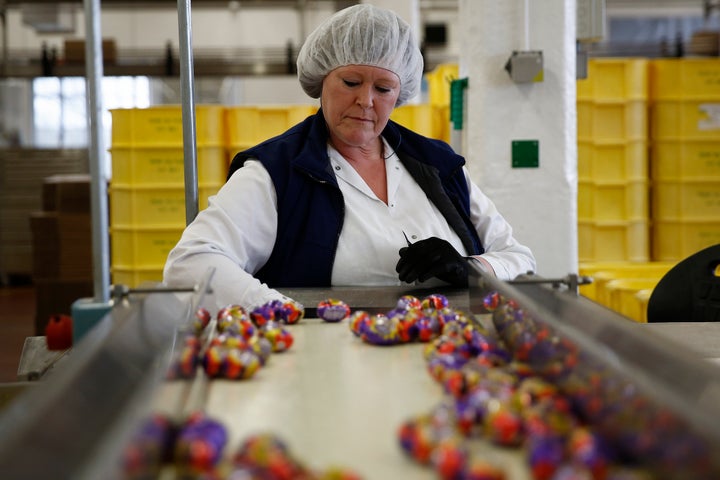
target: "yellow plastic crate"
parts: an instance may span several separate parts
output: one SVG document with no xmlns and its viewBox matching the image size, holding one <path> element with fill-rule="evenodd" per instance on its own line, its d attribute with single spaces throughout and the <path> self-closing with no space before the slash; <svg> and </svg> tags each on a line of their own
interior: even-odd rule
<svg viewBox="0 0 720 480">
<path fill-rule="evenodd" d="M 652 104 L 650 121 L 651 127 L 651 140 L 698 140 L 717 141 L 720 137 L 720 99 L 714 101 L 700 100 L 670 101 L 656 102 Z"/>
<path fill-rule="evenodd" d="M 633 100 L 621 102 L 595 102 L 581 100 L 577 101 L 577 134 L 578 140 L 588 142 L 625 142 L 635 140 L 648 140 L 648 113 L 647 102 L 643 100 Z"/>
<path fill-rule="evenodd" d="M 137 148 L 115 147 L 110 150 L 112 161 L 112 182 L 120 184 L 133 185 L 171 185 L 175 186 L 184 184 L 184 152 L 182 147 L 159 147 Z M 197 147 L 197 178 L 199 184 L 219 184 L 224 182 L 227 176 L 228 161 L 226 150 L 222 147 Z"/>
<path fill-rule="evenodd" d="M 593 58 L 588 61 L 588 78 L 577 81 L 577 98 L 581 100 L 608 100 L 612 101 L 645 100 L 648 96 L 648 60 L 639 58 Z"/>
<path fill-rule="evenodd" d="M 652 187 L 652 215 L 655 220 L 695 220 L 712 219 L 720 223 L 720 181 L 695 181 L 667 182 L 655 181 Z"/>
<path fill-rule="evenodd" d="M 439 107 L 429 104 L 415 104 L 413 105 L 403 105 L 393 110 L 390 119 L 422 135 L 432 138 L 445 140 L 447 129 L 450 121 L 448 108 Z"/>
<path fill-rule="evenodd" d="M 113 184 L 109 190 L 110 194 L 110 226 L 115 227 L 135 228 L 140 227 L 181 227 L 186 225 L 185 191 L 183 186 L 148 185 L 132 186 Z M 198 209 L 202 210 L 208 207 L 208 198 L 216 193 L 222 184 L 200 185 L 198 189 Z"/>
<path fill-rule="evenodd" d="M 184 229 L 180 227 L 176 228 L 155 228 L 151 227 L 141 228 L 132 228 L 112 227 L 110 231 L 111 253 L 111 266 L 121 266 L 131 269 L 154 268 L 158 265 L 164 265 L 169 253 L 178 242 Z"/>
<path fill-rule="evenodd" d="M 687 220 L 679 221 L 657 220 L 653 221 L 652 238 L 652 251 L 654 259 L 660 261 L 680 261 L 701 250 L 713 245 L 720 244 L 720 220 L 715 217 L 702 220 Z"/>
<path fill-rule="evenodd" d="M 580 181 L 611 182 L 621 182 L 643 180 L 648 180 L 649 176 L 648 159 L 648 144 L 644 139 L 626 142 L 614 143 L 600 143 L 584 141 L 578 142 L 578 176 Z"/>
<path fill-rule="evenodd" d="M 720 181 L 720 137 L 716 140 L 698 141 L 656 141 L 651 144 L 651 179 L 664 181 L 711 180 Z"/>
<path fill-rule="evenodd" d="M 598 221 L 618 221 L 649 220 L 649 194 L 648 181 L 641 181 L 605 183 L 578 181 L 578 216 L 579 220 Z"/>
<path fill-rule="evenodd" d="M 653 278 L 646 279 L 642 278 L 633 278 L 631 279 L 619 279 L 610 281 L 606 285 L 607 294 L 609 302 L 608 307 L 613 310 L 637 322 L 647 322 L 646 316 L 642 317 L 642 310 L 636 299 L 637 293 L 644 290 L 652 291 L 660 280 Z"/>
<path fill-rule="evenodd" d="M 650 94 L 653 99 L 658 100 L 701 99 L 707 100 L 712 99 L 720 100 L 720 59 L 714 58 L 684 58 L 682 59 L 660 59 L 652 60 L 650 64 Z"/>
<path fill-rule="evenodd" d="M 240 106 L 226 107 L 225 114 L 227 131 L 226 138 L 226 145 L 254 145 L 278 135 L 317 112 L 318 107 L 314 105 L 269 105 L 265 106 Z"/>
<path fill-rule="evenodd" d="M 154 106 L 149 108 L 111 109 L 112 121 L 112 131 L 111 135 L 113 147 L 183 146 L 183 136 L 182 108 L 179 104 L 166 106 Z M 196 145 L 201 146 L 219 146 L 223 145 L 224 120 L 223 115 L 224 107 L 219 105 L 196 105 L 195 110 Z"/>
<path fill-rule="evenodd" d="M 585 262 L 579 264 L 579 275 L 592 277 L 593 282 L 587 285 L 581 285 L 579 288 L 580 293 L 590 299 L 598 300 L 598 290 L 602 290 L 605 283 L 611 280 L 625 278 L 652 278 L 660 280 L 669 270 L 675 266 L 676 262 L 637 262 L 613 261 L 611 262 Z"/>
<path fill-rule="evenodd" d="M 444 106 L 449 106 L 450 102 L 450 94 L 451 82 L 459 78 L 459 68 L 457 64 L 440 64 L 433 70 L 424 75 L 428 85 L 429 102 L 431 105 Z"/>
<path fill-rule="evenodd" d="M 591 298 L 599 303 L 612 308 L 610 296 L 607 286 L 609 282 L 620 280 L 630 281 L 640 279 L 657 283 L 675 264 L 668 262 L 646 262 L 644 263 L 631 263 L 624 267 L 618 267 L 597 271 L 592 276 L 595 289 Z"/>
<path fill-rule="evenodd" d="M 131 288 L 137 287 L 143 284 L 150 283 L 160 283 L 163 278 L 163 273 L 164 265 L 154 267 L 132 268 L 129 267 L 114 266 L 110 269 L 112 285 L 125 285 Z"/>
<path fill-rule="evenodd" d="M 637 320 L 635 321 L 646 323 L 648 320 L 647 313 L 649 300 L 653 292 L 654 288 L 649 289 L 643 289 L 636 292 L 633 300 L 627 302 L 626 306 L 627 310 L 627 316 Z"/>
<path fill-rule="evenodd" d="M 451 130 L 452 128 L 450 120 L 450 109 L 449 105 L 445 106 L 435 105 L 434 107 L 435 111 L 434 115 L 435 115 L 438 123 L 437 127 L 437 133 L 435 137 L 433 137 L 449 143 L 451 142 Z"/>
<path fill-rule="evenodd" d="M 613 261 L 627 261 L 646 262 L 650 260 L 649 249 L 649 224 L 647 220 L 642 221 L 612 222 L 601 222 L 578 220 L 578 258 L 580 262 Z"/>
</svg>

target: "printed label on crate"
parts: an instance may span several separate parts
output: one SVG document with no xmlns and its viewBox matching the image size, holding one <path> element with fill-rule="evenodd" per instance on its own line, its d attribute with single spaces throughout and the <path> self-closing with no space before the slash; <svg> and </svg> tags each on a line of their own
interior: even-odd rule
<svg viewBox="0 0 720 480">
<path fill-rule="evenodd" d="M 720 151 L 712 151 L 708 152 L 700 152 L 700 158 L 704 160 L 704 164 L 708 171 L 720 170 Z"/>
<path fill-rule="evenodd" d="M 698 70 L 697 76 L 699 85 L 708 87 L 708 91 L 715 91 L 715 89 L 720 88 L 720 68 L 717 68 L 717 63 L 709 63 L 702 68 Z"/>
<path fill-rule="evenodd" d="M 150 118 L 148 122 L 155 130 L 155 132 L 160 133 L 182 134 L 182 118 L 168 118 L 158 117 L 156 118 Z"/>
<path fill-rule="evenodd" d="M 708 117 L 701 119 L 698 123 L 698 130 L 720 130 L 720 103 L 704 103 L 699 105 L 699 109 Z"/>
<path fill-rule="evenodd" d="M 711 191 L 706 190 L 702 191 L 698 191 L 697 195 L 700 201 L 706 208 L 711 209 L 715 209 L 720 207 L 720 191 Z"/>
</svg>

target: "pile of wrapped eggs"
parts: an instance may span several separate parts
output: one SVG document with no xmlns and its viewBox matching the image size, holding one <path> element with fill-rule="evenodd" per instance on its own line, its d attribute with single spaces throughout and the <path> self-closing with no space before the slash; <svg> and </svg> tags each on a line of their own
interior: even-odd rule
<svg viewBox="0 0 720 480">
<path fill-rule="evenodd" d="M 211 470 L 220 461 L 228 439 L 227 429 L 220 423 L 200 412 L 195 412 L 179 426 L 165 415 L 156 414 L 147 419 L 133 436 L 124 450 L 123 457 L 123 473 L 126 479 L 159 478 L 163 467 L 169 464 L 176 465 L 184 475 Z"/>
<path fill-rule="evenodd" d="M 125 449 L 123 459 L 123 476 L 128 480 L 156 478 L 162 478 L 165 468 L 175 468 L 177 478 L 213 479 L 304 480 L 360 480 L 360 476 L 351 470 L 336 467 L 318 471 L 311 469 L 293 455 L 290 449 L 280 437 L 271 433 L 260 433 L 244 438 L 236 451 L 225 454 L 229 434 L 225 426 L 200 412 L 195 412 L 182 424 L 178 425 L 165 416 L 155 415 L 146 420 Z"/>
<path fill-rule="evenodd" d="M 181 348 L 176 351 L 168 373 L 168 378 L 194 378 L 198 366 L 202 366 L 206 375 L 211 378 L 244 379 L 252 377 L 268 360 L 271 354 L 286 351 L 294 344 L 292 333 L 284 326 L 300 322 L 304 315 L 304 309 L 295 302 L 271 301 L 248 312 L 241 305 L 229 305 L 217 311 L 214 331 L 208 333 L 208 326 L 213 318 L 207 309 L 199 308 L 195 315 L 192 326 L 192 332 L 184 335 Z"/>
<path fill-rule="evenodd" d="M 444 295 L 432 294 L 422 299 L 409 295 L 401 296 L 395 308 L 383 314 L 377 314 L 371 315 L 367 312 L 360 310 L 353 313 L 348 320 L 351 331 L 365 342 L 376 345 L 393 345 L 417 341 L 428 342 L 440 335 L 446 323 L 457 318 L 458 313 L 448 307 L 448 299 Z"/>
<path fill-rule="evenodd" d="M 647 480 L 652 477 L 645 470 L 622 465 L 628 453 L 617 448 L 578 407 L 578 397 L 584 402 L 592 400 L 586 396 L 576 397 L 567 394 L 566 385 L 577 385 L 572 378 L 579 353 L 575 347 L 532 319 L 512 301 L 505 301 L 493 293 L 485 299 L 485 305 L 493 314 L 493 331 L 459 313 L 444 323 L 440 334 L 427 345 L 423 352 L 430 375 L 442 388 L 445 395 L 442 402 L 429 412 L 408 419 L 397 429 L 400 447 L 417 462 L 433 467 L 442 479 L 506 479 L 506 474 L 502 468 L 471 452 L 469 440 L 482 439 L 502 448 L 522 448 L 527 460 L 532 478 L 538 480 L 582 479 L 603 479 Z M 598 395 L 591 399 L 599 402 Z"/>
</svg>

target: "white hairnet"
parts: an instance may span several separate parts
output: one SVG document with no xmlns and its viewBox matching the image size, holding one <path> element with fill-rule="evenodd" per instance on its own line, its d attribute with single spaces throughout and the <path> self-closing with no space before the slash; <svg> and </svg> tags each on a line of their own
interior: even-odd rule
<svg viewBox="0 0 720 480">
<path fill-rule="evenodd" d="M 400 80 L 400 94 L 395 106 L 402 105 L 418 93 L 422 79 L 423 59 L 415 37 L 408 24 L 392 11 L 367 4 L 359 4 L 341 10 L 324 22 L 308 36 L 298 55 L 297 62 L 298 78 L 303 89 L 311 98 L 320 98 L 322 89 L 322 82 L 326 75 L 338 67 L 349 65 L 366 65 L 380 67 L 396 73 Z"/>
</svg>

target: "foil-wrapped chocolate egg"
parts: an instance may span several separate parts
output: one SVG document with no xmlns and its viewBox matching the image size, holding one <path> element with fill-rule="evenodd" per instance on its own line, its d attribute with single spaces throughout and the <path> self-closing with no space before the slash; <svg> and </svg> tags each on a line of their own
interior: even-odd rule
<svg viewBox="0 0 720 480">
<path fill-rule="evenodd" d="M 389 318 L 385 315 L 381 314 L 377 314 L 371 316 L 364 328 L 362 338 L 365 342 L 376 345 L 380 345 L 384 346 L 397 344 L 401 342 L 398 326 L 398 322 L 396 318 Z"/>
<path fill-rule="evenodd" d="M 442 384 L 448 376 L 450 372 L 459 371 L 468 360 L 459 355 L 454 354 L 450 354 L 439 354 L 433 355 L 431 359 L 427 361 L 427 369 L 433 379 Z"/>
<path fill-rule="evenodd" d="M 487 410 L 484 421 L 484 429 L 487 437 L 494 443 L 504 446 L 517 446 L 521 444 L 524 439 L 523 421 L 520 415 L 509 403 L 496 400 L 492 400 L 488 404 Z"/>
<path fill-rule="evenodd" d="M 350 307 L 343 301 L 336 299 L 329 298 L 318 303 L 317 310 L 317 316 L 326 322 L 333 323 L 339 322 L 349 317 L 351 312 Z"/>
<path fill-rule="evenodd" d="M 171 460 L 174 441 L 177 432 L 175 426 L 167 417 L 157 414 L 142 422 L 140 429 L 133 435 L 129 443 L 122 453 L 123 471 L 127 478 L 154 478 L 159 474 L 163 464 Z"/>
<path fill-rule="evenodd" d="M 249 340 L 249 346 L 258 356 L 262 365 L 265 365 L 269 359 L 273 351 L 273 348 L 271 343 L 268 339 L 263 336 L 259 335 Z"/>
<path fill-rule="evenodd" d="M 199 307 L 195 313 L 193 320 L 193 329 L 196 335 L 200 335 L 209 323 L 212 317 L 209 311 L 203 307 Z"/>
<path fill-rule="evenodd" d="M 470 455 L 464 439 L 458 435 L 451 435 L 441 439 L 435 447 L 431 455 L 431 464 L 441 479 L 456 479 L 463 478 L 463 473 Z"/>
<path fill-rule="evenodd" d="M 420 299 L 414 296 L 410 295 L 402 295 L 398 300 L 396 305 L 396 309 L 403 311 L 412 310 L 417 310 L 422 308 L 422 303 Z"/>
<path fill-rule="evenodd" d="M 286 351 L 294 344 L 294 338 L 290 331 L 276 321 L 270 321 L 260 330 L 260 334 L 269 341 L 272 346 L 272 350 L 277 353 Z"/>
<path fill-rule="evenodd" d="M 223 372 L 223 377 L 229 379 L 244 379 L 251 378 L 257 371 L 260 367 L 261 363 L 259 358 L 252 350 L 229 349 L 224 359 Z"/>
<path fill-rule="evenodd" d="M 258 327 L 263 327 L 270 321 L 275 321 L 275 311 L 269 304 L 265 304 L 254 308 L 250 311 L 249 316 L 252 322 Z"/>
<path fill-rule="evenodd" d="M 199 362 L 200 342 L 196 336 L 192 335 L 187 335 L 178 349 L 174 351 L 170 367 L 167 374 L 168 379 L 176 379 L 180 378 L 185 379 L 194 378 Z"/>
<path fill-rule="evenodd" d="M 218 378 L 222 376 L 222 371 L 227 348 L 223 346 L 210 346 L 205 352 L 202 359 L 202 365 L 206 373 L 209 378 Z"/>
<path fill-rule="evenodd" d="M 355 335 L 361 338 L 371 318 L 369 313 L 365 311 L 359 310 L 351 314 L 349 318 L 349 326 L 354 335 Z"/>
<path fill-rule="evenodd" d="M 232 457 L 232 463 L 235 467 L 232 475 L 228 478 L 275 479 L 295 479 L 316 478 L 304 465 L 293 456 L 284 441 L 275 434 L 262 432 L 246 438 Z M 246 472 L 251 476 L 244 476 Z"/>
<path fill-rule="evenodd" d="M 191 416 L 179 432 L 174 451 L 175 462 L 184 468 L 194 472 L 206 472 L 212 469 L 220 460 L 228 439 L 227 429 L 220 423 L 200 413 L 196 413 Z"/>
<path fill-rule="evenodd" d="M 274 311 L 274 319 L 284 324 L 292 325 L 298 323 L 304 316 L 304 307 L 300 304 L 294 301 L 288 300 L 274 300 L 267 303 L 267 305 Z"/>
<path fill-rule="evenodd" d="M 532 479 L 543 480 L 552 480 L 558 468 L 566 461 L 565 448 L 565 438 L 553 435 L 543 435 L 529 438 L 526 446 L 527 458 L 532 474 Z"/>
<path fill-rule="evenodd" d="M 577 463 L 586 467 L 592 472 L 594 478 L 605 478 L 611 463 L 615 460 L 615 456 L 608 442 L 597 432 L 584 427 L 578 427 L 573 430 L 567 442 L 568 450 L 572 459 Z"/>
<path fill-rule="evenodd" d="M 422 309 L 422 315 L 417 319 L 416 324 L 418 331 L 417 339 L 422 342 L 428 342 L 439 336 L 442 329 L 442 322 L 437 314 L 437 310 L 429 308 Z"/>
<path fill-rule="evenodd" d="M 397 314 L 392 316 L 388 315 L 389 318 L 394 318 L 397 320 L 398 332 L 401 342 L 408 343 L 417 340 L 419 333 L 417 321 L 421 316 L 420 310 L 412 309 L 404 312 L 404 314 Z M 398 312 L 396 310 L 392 312 Z"/>
<path fill-rule="evenodd" d="M 487 311 L 492 312 L 496 310 L 502 303 L 503 300 L 501 295 L 497 292 L 492 292 L 488 294 L 483 298 L 483 306 Z"/>
<path fill-rule="evenodd" d="M 449 302 L 448 298 L 444 295 L 440 294 L 432 294 L 423 298 L 421 302 L 421 309 L 429 309 L 440 310 L 449 306 Z"/>
<path fill-rule="evenodd" d="M 402 423 L 398 431 L 398 439 L 402 450 L 414 460 L 421 464 L 430 464 L 432 453 L 439 441 L 439 433 L 430 420 L 428 416 L 421 416 L 409 419 Z"/>
</svg>

